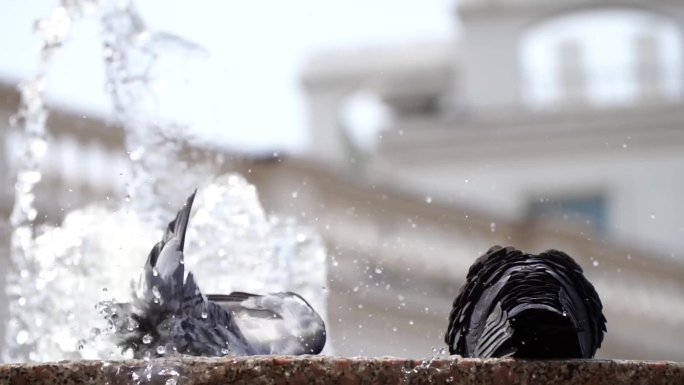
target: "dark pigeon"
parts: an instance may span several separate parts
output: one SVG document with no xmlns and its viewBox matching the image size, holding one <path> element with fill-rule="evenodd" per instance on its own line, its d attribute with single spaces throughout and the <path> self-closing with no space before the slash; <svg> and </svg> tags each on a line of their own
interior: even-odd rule
<svg viewBox="0 0 684 385">
<path fill-rule="evenodd" d="M 465 284 L 460 290 L 453 304 L 445 339 L 451 353 L 467 357 L 489 358 L 494 357 L 511 357 L 537 359 L 593 358 L 603 339 L 606 328 L 606 320 L 602 312 L 602 303 L 592 284 L 584 277 L 582 268 L 569 256 L 561 251 L 549 250 L 538 255 L 528 254 L 510 247 L 493 246 L 470 267 Z"/>
<path fill-rule="evenodd" d="M 264 354 L 317 354 L 323 349 L 326 339 L 325 326 L 321 318 L 305 300 L 296 294 L 288 292 L 262 295 L 238 292 L 222 295 L 203 295 L 190 271 L 185 278 L 183 250 L 186 230 L 195 193 L 193 193 L 173 221 L 169 223 L 162 240 L 155 245 L 149 255 L 130 303 L 118 304 L 110 318 L 116 330 L 117 343 L 123 351 L 132 350 L 136 358 L 163 356 L 172 352 L 198 356 L 250 355 Z"/>
</svg>

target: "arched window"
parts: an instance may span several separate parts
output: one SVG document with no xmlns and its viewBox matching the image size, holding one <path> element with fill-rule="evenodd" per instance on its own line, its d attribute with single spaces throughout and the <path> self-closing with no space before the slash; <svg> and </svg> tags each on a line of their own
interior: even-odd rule
<svg viewBox="0 0 684 385">
<path fill-rule="evenodd" d="M 682 39 L 681 32 L 676 23 L 664 16 L 640 10 L 616 9 L 578 11 L 556 17 L 535 25 L 524 33 L 520 42 L 519 51 L 522 74 L 522 96 L 527 105 L 536 108 L 550 108 L 581 104 L 602 107 L 628 105 L 643 101 L 667 100 L 674 101 L 681 99 L 683 87 L 682 50 Z"/>
</svg>

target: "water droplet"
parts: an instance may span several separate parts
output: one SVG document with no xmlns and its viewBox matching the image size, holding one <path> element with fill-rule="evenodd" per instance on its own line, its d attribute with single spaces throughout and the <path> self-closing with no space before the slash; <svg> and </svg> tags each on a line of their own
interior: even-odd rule
<svg viewBox="0 0 684 385">
<path fill-rule="evenodd" d="M 656 217 L 654 213 L 651 213 L 650 215 L 650 219 L 654 220 Z"/>
<path fill-rule="evenodd" d="M 201 318 L 203 319 L 207 319 L 208 317 L 208 313 L 206 311 L 202 311 L 201 314 Z"/>
<path fill-rule="evenodd" d="M 464 183 L 467 183 L 465 184 L 469 183 L 469 179 L 464 179 Z"/>
<path fill-rule="evenodd" d="M 160 346 L 157 346 L 156 350 L 159 355 L 164 355 L 166 352 L 166 347 L 162 345 L 158 345 Z"/>
<path fill-rule="evenodd" d="M 129 156 L 132 161 L 137 161 L 141 159 L 144 153 L 144 147 L 139 147 L 139 148 L 129 153 Z"/>
<path fill-rule="evenodd" d="M 494 222 L 490 222 L 490 231 L 492 232 L 496 232 L 496 223 Z"/>
<path fill-rule="evenodd" d="M 21 330 L 17 333 L 16 338 L 16 342 L 21 345 L 22 345 L 28 342 L 29 336 L 28 332 L 25 330 Z"/>
<path fill-rule="evenodd" d="M 377 274 L 382 274 L 383 271 L 381 267 L 376 267 L 374 271 L 376 275 Z"/>
<path fill-rule="evenodd" d="M 413 320 L 409 320 L 409 325 L 414 325 L 414 321 Z"/>
<path fill-rule="evenodd" d="M 47 141 L 43 139 L 35 139 L 31 141 L 30 146 L 30 150 L 34 158 L 42 158 L 45 154 L 47 151 Z"/>
<path fill-rule="evenodd" d="M 594 260 L 592 263 L 593 266 L 595 267 L 599 266 L 599 262 L 598 260 Z"/>
<path fill-rule="evenodd" d="M 177 380 L 174 378 L 170 378 L 165 381 L 165 385 L 177 385 Z"/>
<path fill-rule="evenodd" d="M 430 204 L 431 202 L 432 204 L 432 197 L 430 196 L 426 196 L 425 199 L 426 203 Z"/>
<path fill-rule="evenodd" d="M 161 298 L 161 294 L 159 288 L 157 286 L 153 286 L 152 289 L 152 293 L 155 299 L 159 300 Z"/>
<path fill-rule="evenodd" d="M 124 198 L 126 202 L 129 202 L 131 198 L 130 194 L 126 194 Z"/>
<path fill-rule="evenodd" d="M 131 331 L 135 330 L 139 325 L 133 320 L 131 319 L 130 318 L 126 324 L 126 330 L 130 332 Z"/>
<path fill-rule="evenodd" d="M 153 267 L 152 270 L 153 277 L 154 275 L 155 277 L 159 275 L 158 271 L 156 267 Z"/>
<path fill-rule="evenodd" d="M 622 146 L 623 149 L 625 149 L 629 146 L 625 143 L 623 143 Z"/>
<path fill-rule="evenodd" d="M 291 193 L 291 197 L 294 199 L 296 199 L 298 196 L 298 191 L 294 191 Z"/>
<path fill-rule="evenodd" d="M 149 334 L 145 334 L 142 338 L 143 345 L 144 344 L 149 344 L 153 341 L 153 337 Z"/>
</svg>

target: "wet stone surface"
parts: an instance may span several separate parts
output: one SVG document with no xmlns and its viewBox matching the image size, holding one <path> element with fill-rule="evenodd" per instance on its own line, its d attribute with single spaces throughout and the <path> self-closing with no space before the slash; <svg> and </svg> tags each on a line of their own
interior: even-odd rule
<svg viewBox="0 0 684 385">
<path fill-rule="evenodd" d="M 462 384 L 466 385 L 549 384 L 583 385 L 660 384 L 684 384 L 684 363 L 598 360 L 546 361 L 454 359 L 437 359 L 427 366 L 420 361 L 395 358 L 347 358 L 312 356 L 308 357 L 276 357 L 270 356 L 210 359 L 189 357 L 160 359 L 148 361 L 135 360 L 106 362 L 94 361 L 67 361 L 55 363 L 0 365 L 0 384 L 111 384 L 162 384 L 169 385 L 192 384 L 378 384 Z"/>
</svg>

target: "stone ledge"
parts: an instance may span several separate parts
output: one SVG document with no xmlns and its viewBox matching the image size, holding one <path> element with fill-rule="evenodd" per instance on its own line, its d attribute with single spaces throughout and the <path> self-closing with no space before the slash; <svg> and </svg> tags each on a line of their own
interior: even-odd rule
<svg viewBox="0 0 684 385">
<path fill-rule="evenodd" d="M 427 365 L 421 361 L 396 358 L 347 358 L 312 356 L 293 357 L 262 356 L 258 357 L 218 358 L 198 358 L 190 357 L 159 359 L 148 361 L 135 360 L 106 362 L 94 361 L 67 361 L 55 363 L 0 365 L 0 384 L 64 384 L 148 384 L 287 384 L 438 384 L 485 385 L 542 384 L 587 385 L 684 384 L 684 363 L 604 360 L 532 361 L 505 359 L 438 359 Z"/>
</svg>

